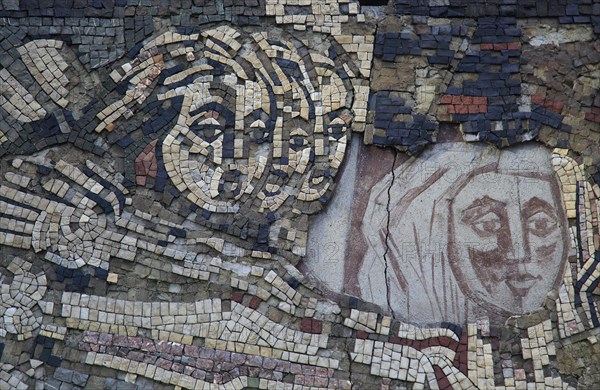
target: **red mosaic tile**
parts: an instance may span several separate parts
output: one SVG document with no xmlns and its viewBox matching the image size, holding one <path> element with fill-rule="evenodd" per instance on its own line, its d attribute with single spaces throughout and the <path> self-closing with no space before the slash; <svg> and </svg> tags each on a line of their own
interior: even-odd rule
<svg viewBox="0 0 600 390">
<path fill-rule="evenodd" d="M 136 176 L 136 184 L 143 186 L 147 183 L 146 177 L 151 177 L 156 178 L 158 169 L 158 164 L 155 153 L 156 145 L 158 140 L 153 140 L 155 141 L 150 142 L 136 158 L 134 163 Z"/>
<path fill-rule="evenodd" d="M 244 296 L 244 293 L 238 291 L 234 291 L 232 294 L 232 300 L 239 303 L 243 303 L 242 302 Z"/>
<path fill-rule="evenodd" d="M 586 113 L 585 115 L 585 119 L 592 122 L 600 123 L 600 115 L 592 113 Z"/>
<path fill-rule="evenodd" d="M 484 43 L 480 44 L 480 50 L 491 50 L 495 51 L 510 50 L 520 50 L 521 48 L 521 43 L 519 42 L 511 42 L 509 43 Z"/>
<path fill-rule="evenodd" d="M 317 334 L 318 334 L 322 333 L 323 323 L 322 321 L 313 319 L 312 322 L 312 327 L 311 332 Z"/>
<path fill-rule="evenodd" d="M 531 102 L 542 106 L 554 112 L 561 113 L 564 107 L 564 102 L 557 99 L 553 99 L 542 95 L 533 95 L 531 98 Z"/>
<path fill-rule="evenodd" d="M 184 354 L 187 356 L 194 357 L 198 357 L 199 355 L 199 347 L 197 346 L 191 345 L 188 345 L 184 346 Z"/>
<path fill-rule="evenodd" d="M 214 362 L 212 360 L 204 359 L 196 359 L 196 364 L 195 364 L 197 368 L 202 369 L 208 371 L 212 370 Z"/>
<path fill-rule="evenodd" d="M 324 388 L 325 388 L 328 386 L 329 380 L 327 377 L 315 377 L 314 380 L 313 385 L 317 387 Z"/>
<path fill-rule="evenodd" d="M 358 330 L 356 333 L 356 337 L 359 339 L 367 339 L 369 335 L 370 334 L 366 332 L 361 330 Z"/>
<path fill-rule="evenodd" d="M 302 374 L 302 365 L 294 363 L 290 363 L 286 370 L 285 368 L 285 364 L 281 366 L 278 363 L 276 370 L 280 371 L 289 372 L 296 375 L 301 374 Z"/>
<path fill-rule="evenodd" d="M 452 386 L 443 371 L 439 366 L 433 366 L 433 367 L 437 381 L 440 390 L 451 389 L 452 389 Z"/>
<path fill-rule="evenodd" d="M 312 330 L 312 320 L 309 318 L 303 318 L 301 321 L 301 329 L 303 332 L 310 333 Z"/>
<path fill-rule="evenodd" d="M 170 370 L 173 364 L 173 362 L 167 359 L 162 358 L 158 358 L 157 362 L 156 363 L 158 366 L 166 370 Z"/>
<path fill-rule="evenodd" d="M 451 104 L 453 99 L 452 95 L 443 95 L 440 99 L 440 104 L 445 104 L 443 105 Z"/>
<path fill-rule="evenodd" d="M 248 305 L 253 309 L 258 309 L 259 306 L 262 301 L 259 297 L 255 296 L 253 296 L 250 301 Z"/>
</svg>

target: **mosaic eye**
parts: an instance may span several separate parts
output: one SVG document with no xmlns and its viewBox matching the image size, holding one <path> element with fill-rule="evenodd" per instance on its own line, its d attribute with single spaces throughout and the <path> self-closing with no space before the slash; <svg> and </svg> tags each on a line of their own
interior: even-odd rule
<svg viewBox="0 0 600 390">
<path fill-rule="evenodd" d="M 300 137 L 297 137 L 293 139 L 294 144 L 297 146 L 302 146 L 306 144 L 306 140 L 305 139 Z"/>
<path fill-rule="evenodd" d="M 266 127 L 265 123 L 261 120 L 256 120 L 249 126 L 252 128 L 262 128 L 262 129 L 266 128 Z"/>
<path fill-rule="evenodd" d="M 554 231 L 557 227 L 556 220 L 544 211 L 541 211 L 529 217 L 527 223 L 528 230 L 535 235 L 539 237 L 545 237 Z"/>
<path fill-rule="evenodd" d="M 209 143 L 215 141 L 220 135 L 221 137 L 222 132 L 219 128 L 220 124 L 216 120 L 212 118 L 207 118 L 209 119 L 204 119 L 198 122 L 197 124 L 190 126 L 190 130 L 203 139 Z"/>
<path fill-rule="evenodd" d="M 340 118 L 335 118 L 326 129 L 325 134 L 336 139 L 337 139 L 341 138 L 345 132 L 347 128 L 347 126 L 345 122 Z"/>
<path fill-rule="evenodd" d="M 496 233 L 502 226 L 502 220 L 494 212 L 490 212 L 486 214 L 471 222 L 471 226 L 474 231 L 479 235 L 483 237 L 487 237 L 492 235 Z"/>
<path fill-rule="evenodd" d="M 197 123 L 197 125 L 207 125 L 218 126 L 220 125 L 218 121 L 216 119 L 212 118 L 204 118 L 206 119 L 199 120 Z"/>
</svg>

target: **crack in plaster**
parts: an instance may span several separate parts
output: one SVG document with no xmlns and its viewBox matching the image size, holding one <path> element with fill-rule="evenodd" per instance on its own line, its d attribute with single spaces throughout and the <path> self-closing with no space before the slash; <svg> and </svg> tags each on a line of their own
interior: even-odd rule
<svg viewBox="0 0 600 390">
<path fill-rule="evenodd" d="M 388 259 L 387 255 L 390 247 L 388 242 L 390 229 L 391 212 L 390 211 L 391 195 L 391 191 L 396 179 L 395 174 L 395 167 L 397 159 L 398 151 L 394 148 L 392 148 L 393 153 L 394 157 L 391 170 L 392 178 L 389 186 L 387 190 L 387 199 L 386 210 L 387 218 L 386 222 L 385 245 L 385 250 L 383 255 L 384 265 L 384 277 L 386 285 L 386 298 L 388 309 L 392 315 L 392 317 L 395 317 L 393 310 L 391 306 L 390 288 L 388 274 L 388 267 L 389 269 Z"/>
</svg>

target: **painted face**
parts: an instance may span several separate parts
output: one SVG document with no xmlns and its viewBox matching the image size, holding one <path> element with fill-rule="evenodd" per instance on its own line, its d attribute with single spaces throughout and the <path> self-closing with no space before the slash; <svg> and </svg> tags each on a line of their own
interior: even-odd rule
<svg viewBox="0 0 600 390">
<path fill-rule="evenodd" d="M 197 73 L 190 84 L 177 89 L 183 100 L 177 123 L 163 144 L 163 153 L 167 170 L 173 182 L 192 202 L 210 212 L 225 213 L 238 213 L 250 209 L 260 212 L 277 211 L 290 195 L 300 201 L 317 201 L 326 193 L 344 155 L 349 126 L 349 118 L 337 113 L 346 103 L 346 88 L 338 75 L 328 66 L 319 65 L 331 60 L 313 54 L 312 63 L 318 77 L 311 77 L 305 61 L 295 51 L 295 47 L 288 42 L 272 39 L 267 40 L 262 34 L 253 34 L 251 39 L 241 40 L 233 32 L 230 40 L 218 40 L 219 34 L 208 32 L 203 56 L 211 60 L 195 67 Z"/>
<path fill-rule="evenodd" d="M 530 177 L 492 172 L 487 172 L 484 180 L 476 175 L 454 197 L 451 207 L 450 238 L 450 263 L 464 293 L 474 299 L 495 305 L 511 313 L 527 312 L 537 308 L 542 304 L 547 293 L 556 286 L 563 267 L 567 249 L 566 219 L 561 205 L 557 183 L 553 177 Z"/>
</svg>

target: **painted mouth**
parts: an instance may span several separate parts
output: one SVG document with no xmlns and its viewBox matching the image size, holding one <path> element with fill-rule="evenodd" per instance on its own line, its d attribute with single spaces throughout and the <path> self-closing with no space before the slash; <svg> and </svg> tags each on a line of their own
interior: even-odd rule
<svg viewBox="0 0 600 390">
<path fill-rule="evenodd" d="M 541 276 L 535 276 L 531 274 L 520 274 L 516 275 L 512 275 L 508 277 L 510 278 L 505 283 L 512 289 L 520 292 L 525 293 L 534 285 L 540 280 L 541 280 Z"/>
</svg>

